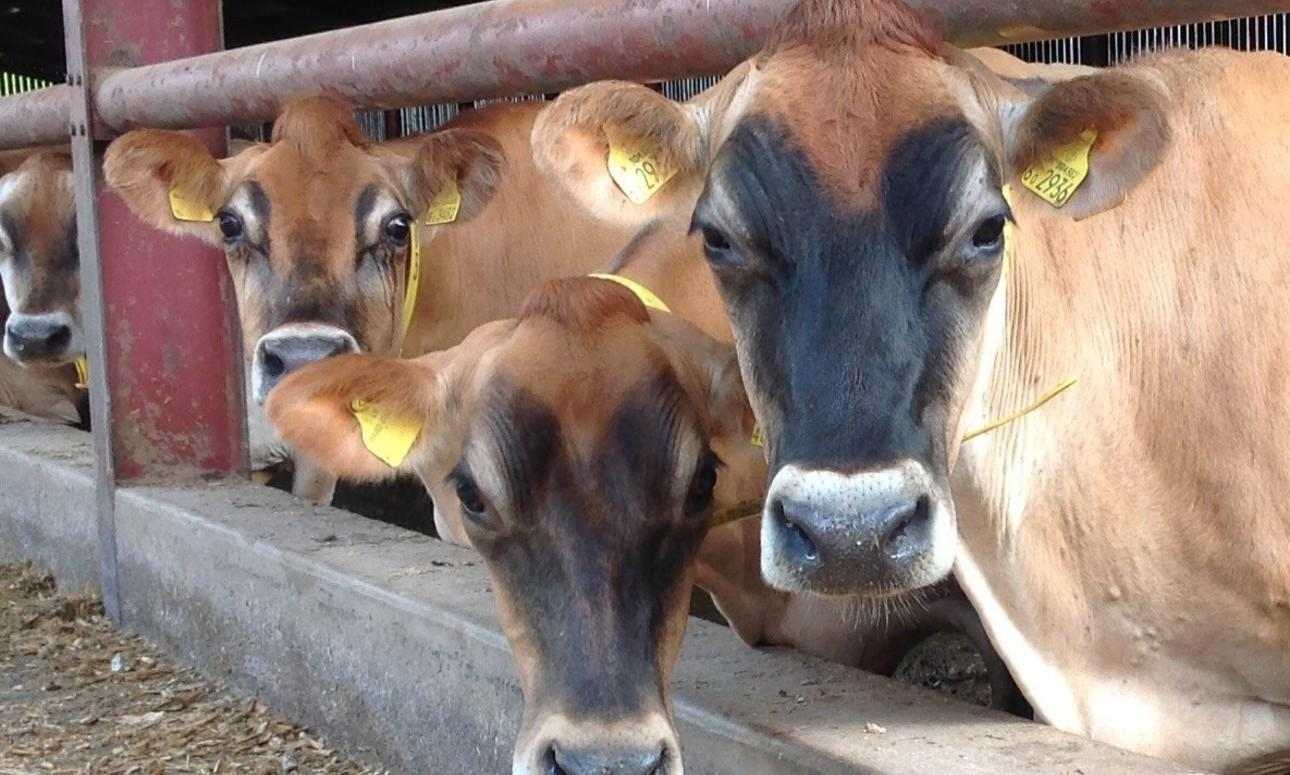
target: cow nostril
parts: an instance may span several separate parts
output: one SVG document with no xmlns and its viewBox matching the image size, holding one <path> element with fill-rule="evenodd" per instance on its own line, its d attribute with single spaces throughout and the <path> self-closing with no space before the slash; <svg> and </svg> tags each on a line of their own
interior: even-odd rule
<svg viewBox="0 0 1290 775">
<path fill-rule="evenodd" d="M 785 501 L 777 500 L 773 506 L 774 517 L 780 525 L 785 539 L 786 549 L 794 555 L 812 561 L 818 560 L 819 552 L 817 546 L 806 531 L 794 518 L 785 507 Z"/>
<path fill-rule="evenodd" d="M 52 330 L 47 339 L 47 348 L 49 352 L 59 352 L 66 348 L 70 342 L 71 334 L 69 327 L 65 325 L 59 325 Z"/>
<path fill-rule="evenodd" d="M 924 536 L 918 535 L 929 524 L 930 499 L 925 495 L 912 502 L 907 502 L 891 508 L 880 520 L 881 529 L 879 541 L 881 547 L 889 554 L 898 554 L 906 550 L 910 544 L 922 545 Z"/>
<path fill-rule="evenodd" d="M 261 363 L 265 376 L 271 381 L 275 381 L 282 377 L 286 370 L 286 364 L 278 355 L 266 349 L 263 354 Z"/>
<path fill-rule="evenodd" d="M 660 744 L 654 748 L 622 748 L 562 749 L 554 742 L 547 750 L 540 762 L 540 770 L 547 775 L 663 775 L 667 767 L 667 744 Z"/>
</svg>

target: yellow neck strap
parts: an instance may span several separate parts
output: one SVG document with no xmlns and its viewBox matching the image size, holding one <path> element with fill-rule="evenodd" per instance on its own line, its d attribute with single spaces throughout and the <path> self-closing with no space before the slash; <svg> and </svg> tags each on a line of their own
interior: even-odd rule
<svg viewBox="0 0 1290 775">
<path fill-rule="evenodd" d="M 460 189 L 455 178 L 445 182 L 429 204 L 425 213 L 411 224 L 410 234 L 409 257 L 403 306 L 402 311 L 399 344 L 400 354 L 411 323 L 418 295 L 421 272 L 421 248 L 420 225 L 431 226 L 449 224 L 455 222 L 460 212 L 462 201 Z"/>
<path fill-rule="evenodd" d="M 410 230 L 409 256 L 401 318 L 401 325 L 398 346 L 401 353 L 412 320 L 418 294 L 421 269 L 421 258 L 420 229 L 415 221 Z"/>
<path fill-rule="evenodd" d="M 644 305 L 648 308 L 670 313 L 670 309 L 657 295 L 641 284 L 632 280 L 615 274 L 599 273 L 593 273 L 588 276 L 614 282 L 632 291 Z"/>
<path fill-rule="evenodd" d="M 89 385 L 89 363 L 87 357 L 83 355 L 73 361 L 76 370 L 77 378 L 77 382 L 75 386 L 79 389 L 88 389 Z"/>
</svg>

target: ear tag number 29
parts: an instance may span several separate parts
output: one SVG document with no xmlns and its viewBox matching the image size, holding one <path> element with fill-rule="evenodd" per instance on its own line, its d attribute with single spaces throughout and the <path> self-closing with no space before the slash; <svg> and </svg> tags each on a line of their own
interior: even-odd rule
<svg viewBox="0 0 1290 775">
<path fill-rule="evenodd" d="M 1088 175 L 1091 149 L 1098 136 L 1096 129 L 1087 129 L 1072 142 L 1055 150 L 1050 157 L 1034 164 L 1024 172 L 1021 179 L 1026 188 L 1058 209 L 1067 203 Z"/>
<path fill-rule="evenodd" d="M 619 189 L 635 204 L 643 204 L 667 183 L 676 174 L 676 169 L 664 163 L 656 149 L 637 144 L 620 145 L 611 142 L 607 160 L 608 173 Z"/>
</svg>

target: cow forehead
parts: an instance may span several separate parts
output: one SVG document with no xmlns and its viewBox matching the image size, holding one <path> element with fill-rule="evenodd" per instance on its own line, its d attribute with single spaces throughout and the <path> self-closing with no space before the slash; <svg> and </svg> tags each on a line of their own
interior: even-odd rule
<svg viewBox="0 0 1290 775">
<path fill-rule="evenodd" d="M 492 374 L 506 384 L 521 389 L 548 409 L 560 425 L 567 440 L 579 447 L 589 448 L 598 443 L 625 405 L 647 403 L 667 391 L 680 389 L 666 356 L 647 334 L 646 326 L 633 323 L 614 324 L 595 331 L 571 331 L 548 321 L 539 319 L 522 322 L 496 358 Z"/>
<path fill-rule="evenodd" d="M 272 208 L 274 215 L 292 219 L 306 218 L 328 223 L 341 218 L 352 225 L 354 218 L 354 205 L 363 191 L 371 185 L 393 193 L 393 183 L 384 167 L 370 154 L 358 147 L 348 144 L 335 145 L 327 155 L 320 156 L 303 152 L 293 143 L 281 141 L 268 148 L 249 165 L 243 179 L 253 181 L 262 189 Z"/>
<path fill-rule="evenodd" d="M 758 123 L 774 127 L 781 142 L 803 157 L 831 198 L 846 209 L 872 209 L 881 194 L 882 175 L 891 155 L 911 133 L 924 126 L 960 117 L 962 112 L 944 78 L 946 64 L 921 51 L 871 46 L 844 52 L 801 45 L 775 54 L 759 64 L 756 90 L 730 136 L 735 136 L 740 126 Z"/>
<path fill-rule="evenodd" d="M 71 172 L 68 165 L 55 160 L 34 159 L 0 181 L 0 211 L 4 216 L 3 228 L 17 232 L 8 236 L 19 239 L 30 248 L 30 256 L 39 261 L 70 237 L 69 227 L 75 220 Z"/>
</svg>

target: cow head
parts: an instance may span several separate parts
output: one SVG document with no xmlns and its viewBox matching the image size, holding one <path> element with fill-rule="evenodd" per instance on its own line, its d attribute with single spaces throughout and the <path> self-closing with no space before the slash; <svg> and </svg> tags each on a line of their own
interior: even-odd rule
<svg viewBox="0 0 1290 775">
<path fill-rule="evenodd" d="M 416 471 L 433 495 L 446 480 L 456 493 L 450 502 L 436 494 L 436 508 L 459 510 L 469 540 L 487 561 L 506 634 L 516 658 L 526 705 L 514 762 L 515 773 L 680 773 L 682 763 L 665 691 L 687 619 L 694 559 L 716 507 L 739 498 L 719 483 L 715 448 L 747 447 L 753 418 L 744 398 L 733 351 L 668 314 L 651 315 L 631 292 L 606 280 L 583 278 L 553 282 L 531 295 L 517 319 L 485 325 L 452 350 L 411 361 L 349 355 L 311 366 L 288 378 L 272 393 L 266 408 L 277 430 L 299 453 L 344 478 L 384 478 L 397 472 L 366 449 L 353 410 L 356 400 L 412 425 L 419 435 L 399 468 Z"/>
<path fill-rule="evenodd" d="M 79 308 L 79 266 L 75 211 L 70 157 L 63 153 L 41 152 L 28 157 L 10 173 L 0 178 L 0 284 L 9 313 L 3 332 L 3 352 L 23 365 L 67 363 L 85 355 Z"/>
<path fill-rule="evenodd" d="M 1114 207 L 1154 168 L 1168 143 L 1161 88 L 1127 74 L 1109 71 L 1052 82 L 1014 83 L 994 74 L 973 57 L 946 45 L 918 15 L 894 0 L 807 0 L 788 13 L 763 52 L 717 87 L 702 110 L 677 110 L 641 87 L 623 84 L 569 91 L 550 110 L 575 132 L 624 123 L 668 146 L 685 174 L 706 179 L 692 218 L 733 323 L 745 384 L 768 441 L 771 481 L 763 517 L 762 572 L 770 584 L 793 592 L 892 594 L 933 583 L 951 571 L 958 534 L 947 478 L 957 457 L 965 409 L 988 375 L 992 344 L 1002 336 L 1004 229 L 1014 218 L 1003 187 L 1029 168 L 1089 129 L 1097 130 L 1092 171 L 1061 212 L 1079 218 Z"/>
<path fill-rule="evenodd" d="M 401 319 L 411 240 L 419 234 L 423 244 L 433 238 L 433 230 L 413 226 L 437 193 L 455 183 L 461 195 L 460 220 L 471 219 L 491 196 L 502 159 L 501 148 L 484 134 L 470 130 L 446 130 L 415 140 L 376 146 L 365 140 L 348 104 L 322 96 L 289 102 L 275 124 L 270 143 L 256 144 L 228 159 L 216 160 L 195 138 L 180 132 L 141 130 L 128 133 L 111 144 L 105 159 L 105 176 L 140 218 L 167 231 L 193 235 L 224 249 L 237 295 L 253 399 L 259 403 L 283 376 L 306 363 L 345 352 L 394 352 L 401 343 Z"/>
</svg>

